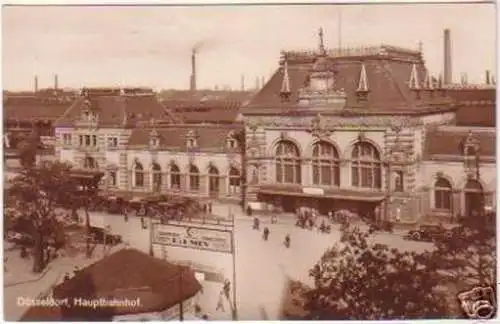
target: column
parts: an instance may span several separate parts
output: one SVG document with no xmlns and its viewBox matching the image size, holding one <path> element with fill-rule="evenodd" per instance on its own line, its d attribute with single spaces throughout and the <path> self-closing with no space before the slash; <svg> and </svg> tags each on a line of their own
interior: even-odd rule
<svg viewBox="0 0 500 324">
<path fill-rule="evenodd" d="M 312 163 L 310 159 L 305 159 L 301 160 L 301 175 L 302 185 L 305 186 L 312 186 L 313 181 L 312 180 Z"/>
<path fill-rule="evenodd" d="M 205 175 L 200 175 L 200 187 L 199 192 L 201 196 L 205 197 L 209 197 L 210 195 L 210 179 L 208 175 L 204 174 Z"/>
<path fill-rule="evenodd" d="M 226 176 L 220 176 L 219 179 L 219 195 L 220 197 L 227 196 L 228 192 L 226 184 Z"/>
<path fill-rule="evenodd" d="M 343 188 L 347 188 L 352 187 L 350 174 L 351 174 L 350 164 L 348 161 L 344 160 L 340 162 L 340 187 Z"/>
</svg>

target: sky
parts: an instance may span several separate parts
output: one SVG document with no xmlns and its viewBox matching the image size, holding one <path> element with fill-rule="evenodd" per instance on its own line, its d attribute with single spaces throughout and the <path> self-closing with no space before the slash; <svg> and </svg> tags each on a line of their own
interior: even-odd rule
<svg viewBox="0 0 500 324">
<path fill-rule="evenodd" d="M 178 7 L 172 6 L 77 6 L 73 7 L 55 6 L 12 6 L 2 8 L 2 87 L 7 90 L 31 90 L 34 86 L 34 76 L 38 75 L 39 88 L 53 87 L 54 75 L 58 74 L 59 86 L 78 88 L 85 86 L 138 86 L 151 87 L 157 90 L 166 88 L 187 89 L 191 72 L 190 57 L 193 46 L 200 45 L 197 61 L 197 88 L 229 87 L 240 90 L 243 74 L 246 88 L 255 88 L 257 78 L 269 78 L 277 67 L 281 50 L 314 49 L 318 47 L 318 28 L 323 27 L 326 46 L 330 48 L 364 46 L 385 44 L 416 49 L 421 41 L 427 68 L 437 75 L 443 71 L 443 29 L 451 29 L 453 80 L 459 82 L 461 73 L 467 73 L 469 83 L 484 83 L 485 70 L 496 71 L 496 32 L 495 9 L 493 4 L 358 4 L 354 5 L 204 6 Z"/>
</svg>

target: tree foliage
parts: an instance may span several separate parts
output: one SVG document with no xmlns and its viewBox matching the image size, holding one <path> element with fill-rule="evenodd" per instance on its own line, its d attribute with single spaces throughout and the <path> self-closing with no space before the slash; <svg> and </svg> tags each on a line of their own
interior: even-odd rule
<svg viewBox="0 0 500 324">
<path fill-rule="evenodd" d="M 57 231 L 58 223 L 56 216 L 56 208 L 60 207 L 68 209 L 75 203 L 79 194 L 78 186 L 71 176 L 71 167 L 66 164 L 58 162 L 43 162 L 38 167 L 27 168 L 23 169 L 20 174 L 13 178 L 10 182 L 6 193 L 7 197 L 6 202 L 12 205 L 17 211 L 18 218 L 17 221 L 25 224 L 23 227 L 28 235 L 34 238 L 34 258 L 33 271 L 38 272 L 42 271 L 44 267 L 44 247 L 51 236 Z"/>
<path fill-rule="evenodd" d="M 433 253 L 434 265 L 439 272 L 451 280 L 462 283 L 464 289 L 469 289 L 478 286 L 496 286 L 496 227 L 494 223 L 494 217 L 489 217 L 486 215 L 476 215 L 476 217 L 464 217 L 459 220 L 459 226 L 453 229 L 450 236 L 442 239 L 436 242 L 436 249 Z"/>
<path fill-rule="evenodd" d="M 446 315 L 447 308 L 435 289 L 439 282 L 439 278 L 429 271 L 427 266 L 431 259 L 429 253 L 402 252 L 394 248 L 390 248 L 386 245 L 370 242 L 371 231 L 366 232 L 346 224 L 342 229 L 341 243 L 326 251 L 320 260 L 309 273 L 315 280 L 314 288 L 306 292 L 306 308 L 309 313 L 309 318 L 315 320 L 379 320 L 440 318 Z"/>
</svg>

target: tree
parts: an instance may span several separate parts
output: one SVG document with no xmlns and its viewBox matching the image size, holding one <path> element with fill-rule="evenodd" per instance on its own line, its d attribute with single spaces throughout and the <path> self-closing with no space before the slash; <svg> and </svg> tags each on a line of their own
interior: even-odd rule
<svg viewBox="0 0 500 324">
<path fill-rule="evenodd" d="M 402 252 L 394 248 L 390 249 L 387 245 L 369 242 L 372 231 L 365 231 L 346 225 L 342 228 L 341 243 L 326 251 L 320 260 L 309 273 L 314 279 L 314 288 L 305 293 L 305 307 L 309 314 L 308 319 L 319 320 L 372 320 L 441 318 L 447 313 L 447 308 L 435 289 L 439 283 L 439 278 L 427 270 L 429 259 L 429 253 Z"/>
<path fill-rule="evenodd" d="M 434 266 L 442 275 L 452 281 L 459 282 L 463 285 L 462 289 L 470 289 L 477 286 L 496 286 L 496 227 L 494 223 L 494 216 L 476 214 L 472 216 L 463 217 L 459 219 L 459 226 L 453 229 L 450 236 L 444 238 L 436 242 L 436 250 L 433 252 Z"/>
<path fill-rule="evenodd" d="M 45 161 L 36 167 L 26 168 L 21 171 L 19 175 L 12 179 L 7 190 L 8 199 L 6 201 L 14 205 L 18 212 L 17 221 L 25 223 L 24 230 L 33 238 L 34 244 L 34 248 L 33 252 L 34 256 L 33 272 L 41 272 L 45 266 L 44 254 L 44 250 L 49 238 L 58 230 L 58 222 L 56 216 L 56 207 L 70 208 L 72 203 L 74 203 L 77 196 L 78 190 L 76 182 L 71 177 L 71 166 L 60 162 L 53 162 Z"/>
<path fill-rule="evenodd" d="M 18 146 L 20 162 L 22 167 L 25 168 L 30 168 L 35 166 L 36 162 L 36 156 L 38 147 L 38 143 L 32 140 L 24 140 L 20 142 Z"/>
</svg>

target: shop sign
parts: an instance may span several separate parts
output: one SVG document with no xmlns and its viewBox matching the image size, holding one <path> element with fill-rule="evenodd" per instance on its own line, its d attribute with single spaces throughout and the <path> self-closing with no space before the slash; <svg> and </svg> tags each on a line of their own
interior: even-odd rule
<svg viewBox="0 0 500 324">
<path fill-rule="evenodd" d="M 196 226 L 172 224 L 153 224 L 153 243 L 163 245 L 181 247 L 201 250 L 205 250 L 217 252 L 232 253 L 233 249 L 232 238 L 232 231 L 230 230 L 209 228 L 200 226 Z"/>
<path fill-rule="evenodd" d="M 324 194 L 324 190 L 321 188 L 311 188 L 306 187 L 302 189 L 302 190 L 304 194 L 313 195 L 323 196 Z"/>
</svg>

